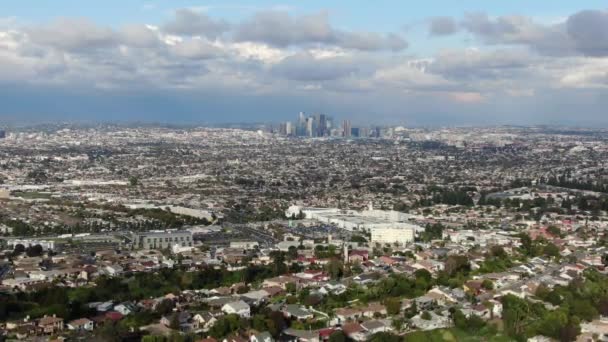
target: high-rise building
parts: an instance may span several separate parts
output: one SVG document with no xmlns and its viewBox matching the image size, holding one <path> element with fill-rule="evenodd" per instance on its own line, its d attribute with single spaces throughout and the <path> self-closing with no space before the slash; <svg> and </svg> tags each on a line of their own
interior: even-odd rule
<svg viewBox="0 0 608 342">
<path fill-rule="evenodd" d="M 285 129 L 286 133 L 284 133 L 288 136 L 293 136 L 294 134 L 293 129 L 292 122 L 286 122 L 286 126 Z"/>
<path fill-rule="evenodd" d="M 326 121 L 326 116 L 323 114 L 318 114 L 315 116 L 316 130 L 316 136 L 317 136 L 321 137 L 326 135 L 327 124 Z"/>
<path fill-rule="evenodd" d="M 6 132 L 4 130 L 0 129 L 0 139 L 4 139 L 6 136 Z"/>
<path fill-rule="evenodd" d="M 351 136 L 356 137 L 360 137 L 360 129 L 357 127 L 352 127 L 351 130 Z"/>
<path fill-rule="evenodd" d="M 311 137 L 313 137 L 315 132 L 314 129 L 315 127 L 314 122 L 314 118 L 310 117 L 306 119 L 306 136 Z"/>
<path fill-rule="evenodd" d="M 351 122 L 348 120 L 344 120 L 343 123 L 343 136 L 346 137 L 350 137 L 351 135 L 351 128 L 352 130 Z"/>
</svg>

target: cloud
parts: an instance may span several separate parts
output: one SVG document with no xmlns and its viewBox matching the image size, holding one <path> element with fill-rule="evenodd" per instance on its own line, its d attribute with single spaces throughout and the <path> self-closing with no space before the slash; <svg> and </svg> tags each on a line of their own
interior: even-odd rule
<svg viewBox="0 0 608 342">
<path fill-rule="evenodd" d="M 449 92 L 448 91 L 447 96 L 454 101 L 462 103 L 478 103 L 484 101 L 485 99 L 483 95 L 477 92 Z"/>
<path fill-rule="evenodd" d="M 339 79 L 354 74 L 357 70 L 356 66 L 347 58 L 343 57 L 333 57 L 320 59 L 316 58 L 309 53 L 303 52 L 286 58 L 272 68 L 272 73 L 291 80 L 304 81 L 323 81 Z"/>
<path fill-rule="evenodd" d="M 460 50 L 446 50 L 439 52 L 433 63 L 430 64 L 428 68 L 430 72 L 440 74 L 447 78 L 455 80 L 496 79 L 512 78 L 516 74 L 538 62 L 539 57 L 533 55 L 528 51 L 520 49 L 503 49 L 488 51 L 484 51 L 477 49 L 464 49 Z"/>
<path fill-rule="evenodd" d="M 93 50 L 115 46 L 120 40 L 117 34 L 112 29 L 100 27 L 87 19 L 80 19 L 62 18 L 48 25 L 39 27 L 33 27 L 26 30 L 32 43 L 40 45 L 43 45 L 74 52 L 79 51 Z"/>
<path fill-rule="evenodd" d="M 213 45 L 206 41 L 199 39 L 190 39 L 178 43 L 172 47 L 172 49 L 176 56 L 182 57 L 190 59 L 208 59 L 215 58 L 219 57 L 223 55 L 223 51 L 219 48 Z"/>
<path fill-rule="evenodd" d="M 431 35 L 438 36 L 450 35 L 456 33 L 459 29 L 458 25 L 455 20 L 451 17 L 435 17 L 430 19 L 429 32 Z"/>
<path fill-rule="evenodd" d="M 328 14 L 324 12 L 309 15 L 293 16 L 287 12 L 279 11 L 267 11 L 257 13 L 250 19 L 240 24 L 234 34 L 235 41 L 246 41 L 263 43 L 279 47 L 286 47 L 300 45 L 320 44 L 337 46 L 350 49 L 370 51 L 385 50 L 399 51 L 407 48 L 407 42 L 395 33 L 384 34 L 372 32 L 354 32 L 335 29 L 330 25 Z"/>
<path fill-rule="evenodd" d="M 135 47 L 158 47 L 161 43 L 158 31 L 156 29 L 146 25 L 128 25 L 121 30 L 120 35 L 122 43 L 128 46 Z"/>
<path fill-rule="evenodd" d="M 173 113 L 173 105 L 178 107 L 185 96 L 185 111 L 194 115 L 200 111 L 223 113 L 228 110 L 271 112 L 280 101 L 280 112 L 304 110 L 312 104 L 323 108 L 314 108 L 340 116 L 340 112 L 374 119 L 411 116 L 423 122 L 438 120 L 445 122 L 482 122 L 496 120 L 529 120 L 554 116 L 563 119 L 578 106 L 589 111 L 588 120 L 604 113 L 587 103 L 590 99 L 607 106 L 608 74 L 606 32 L 606 13 L 601 11 L 582 11 L 554 22 L 542 22 L 526 16 L 491 16 L 481 13 L 468 14 L 461 18 L 440 17 L 428 19 L 430 38 L 465 31 L 475 40 L 464 43 L 462 47 L 442 50 L 427 56 L 419 56 L 414 43 L 412 53 L 403 52 L 409 44 L 397 33 L 348 30 L 336 27 L 327 12 L 300 15 L 283 11 L 263 11 L 239 21 L 229 22 L 193 9 L 183 9 L 167 22 L 154 26 L 135 23 L 113 28 L 84 19 L 61 19 L 42 25 L 7 23 L 8 28 L 0 30 L 0 87 L 29 90 L 21 99 L 34 97 L 39 89 L 61 88 L 57 95 L 61 103 L 82 103 L 81 110 L 108 108 L 124 113 L 115 106 L 94 106 L 96 93 L 113 94 L 104 98 L 104 103 L 117 94 L 136 92 L 143 94 L 134 110 Z M 152 101 L 167 106 L 159 108 L 145 104 L 146 96 L 167 97 L 167 101 Z M 0 116 L 10 110 L 29 107 L 16 101 L 0 111 Z M 86 105 L 77 99 L 80 92 L 88 92 Z M 236 98 L 244 98 L 238 107 L 229 102 Z M 124 96 L 121 103 L 130 106 L 130 97 Z M 4 99 L 11 100 L 9 96 L 0 94 Z M 465 48 L 470 42 L 475 48 Z"/>
<path fill-rule="evenodd" d="M 383 68 L 376 71 L 373 78 L 377 86 L 382 88 L 389 87 L 394 87 L 402 91 L 438 91 L 453 90 L 457 85 L 446 79 L 440 75 L 427 72 L 420 68 L 420 64 L 415 62 L 407 62 Z"/>
<path fill-rule="evenodd" d="M 569 17 L 566 24 L 566 30 L 569 36 L 572 40 L 576 49 L 586 56 L 608 56 L 608 12 L 604 11 L 590 10 L 579 12 Z"/>
<path fill-rule="evenodd" d="M 212 39 L 214 39 L 230 29 L 230 25 L 224 20 L 216 20 L 201 12 L 193 9 L 184 8 L 176 10 L 174 18 L 163 26 L 163 30 L 168 33 L 178 35 L 202 36 Z"/>
<path fill-rule="evenodd" d="M 499 45 L 524 45 L 544 55 L 557 56 L 581 55 L 594 57 L 601 56 L 608 56 L 608 12 L 597 10 L 585 10 L 573 14 L 562 22 L 547 24 L 535 22 L 532 18 L 524 16 L 503 16 L 492 18 L 484 13 L 473 13 L 467 14 L 461 23 L 462 27 L 486 44 Z"/>
</svg>

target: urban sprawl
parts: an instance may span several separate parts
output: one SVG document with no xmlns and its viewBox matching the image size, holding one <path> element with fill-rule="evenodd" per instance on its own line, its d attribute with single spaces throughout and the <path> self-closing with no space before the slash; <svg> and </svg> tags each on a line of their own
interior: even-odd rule
<svg viewBox="0 0 608 342">
<path fill-rule="evenodd" d="M 329 116 L 300 114 L 295 122 L 287 122 L 274 129 L 99 125 L 95 126 L 53 125 L 12 128 L 0 131 L 0 331 L 3 340 L 132 341 L 304 341 L 608 341 L 608 130 L 552 127 L 422 128 L 400 127 L 353 127 L 348 119 L 336 125 Z"/>
</svg>

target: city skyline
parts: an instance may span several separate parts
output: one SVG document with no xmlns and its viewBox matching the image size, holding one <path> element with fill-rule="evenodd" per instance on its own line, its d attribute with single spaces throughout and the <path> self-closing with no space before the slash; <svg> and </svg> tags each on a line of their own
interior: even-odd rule
<svg viewBox="0 0 608 342">
<path fill-rule="evenodd" d="M 72 1 L 64 0 L 43 5 L 29 1 L 6 1 L 0 25 L 0 99 L 3 103 L 0 118 L 2 122 L 103 121 L 130 121 L 196 123 L 285 121 L 297 110 L 332 113 L 335 118 L 347 117 L 365 124 L 457 125 L 530 124 L 554 124 L 584 126 L 608 126 L 603 110 L 608 105 L 605 74 L 608 67 L 607 15 L 605 2 L 597 1 L 554 1 L 551 6 L 520 1 L 505 3 L 469 2 L 460 5 L 438 0 L 407 6 L 381 1 L 374 5 L 361 1 L 348 3 L 311 1 L 307 3 L 187 1 L 134 1 L 126 4 L 111 0 L 102 6 L 82 6 Z"/>
</svg>

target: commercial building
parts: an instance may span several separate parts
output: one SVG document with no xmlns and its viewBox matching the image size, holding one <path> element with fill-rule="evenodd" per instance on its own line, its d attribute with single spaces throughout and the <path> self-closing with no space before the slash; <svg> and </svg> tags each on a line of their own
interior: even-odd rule
<svg viewBox="0 0 608 342">
<path fill-rule="evenodd" d="M 388 244 L 392 244 L 405 245 L 409 243 L 414 241 L 414 237 L 415 227 L 385 227 L 383 228 L 375 228 L 371 230 L 371 240 L 372 244 L 379 244 L 383 245 Z"/>
<path fill-rule="evenodd" d="M 332 225 L 350 231 L 357 231 L 372 232 L 376 229 L 390 228 L 405 229 L 410 229 L 413 235 L 416 230 L 423 230 L 423 228 L 408 222 L 409 215 L 396 211 L 375 210 L 371 207 L 367 210 L 360 211 L 350 210 L 343 210 L 336 208 L 308 208 L 296 206 L 290 206 L 285 213 L 287 217 L 296 217 L 302 215 L 307 219 L 313 219 L 325 224 Z"/>
<path fill-rule="evenodd" d="M 192 233 L 184 230 L 166 230 L 164 231 L 155 231 L 135 233 L 133 243 L 134 248 L 145 249 L 162 249 L 171 248 L 175 246 L 184 247 L 192 247 Z"/>
</svg>

